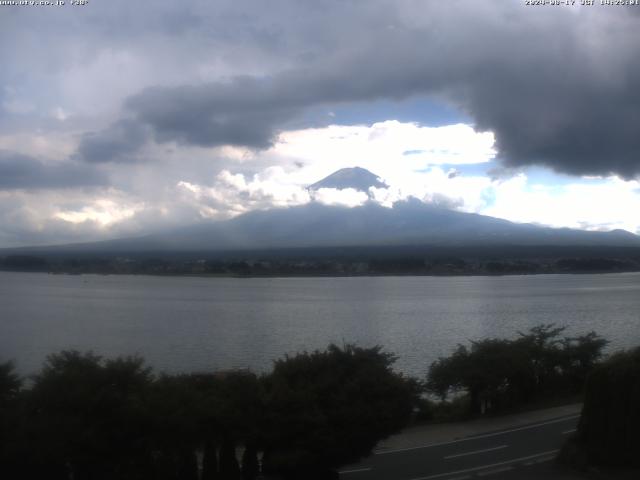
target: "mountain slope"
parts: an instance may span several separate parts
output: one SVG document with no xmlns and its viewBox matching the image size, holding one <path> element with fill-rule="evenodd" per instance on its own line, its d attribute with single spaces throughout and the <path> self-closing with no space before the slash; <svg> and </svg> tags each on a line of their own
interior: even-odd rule
<svg viewBox="0 0 640 480">
<path fill-rule="evenodd" d="M 557 229 L 527 224 L 519 224 L 492 217 L 455 211 L 415 200 L 394 203 L 393 208 L 383 207 L 372 201 L 360 207 L 351 208 L 325 205 L 315 202 L 295 207 L 250 212 L 226 221 L 214 221 L 151 235 L 100 242 L 28 249 L 29 251 L 84 252 L 190 252 L 275 249 L 298 247 L 322 248 L 329 247 L 428 246 L 451 247 L 557 246 L 608 247 L 640 247 L 640 237 L 625 231 L 595 232 L 567 229 Z M 385 184 L 374 173 L 359 167 L 341 169 L 308 187 L 311 191 L 326 188 L 344 189 L 350 188 L 366 192 L 372 187 L 385 188 Z"/>
<path fill-rule="evenodd" d="M 394 208 L 386 208 L 373 203 L 353 208 L 330 206 L 313 203 L 297 207 L 250 212 L 229 220 L 202 224 L 169 232 L 141 237 L 59 247 L 65 250 L 89 251 L 134 252 L 251 250 L 260 249 L 302 247 L 376 246 L 499 246 L 514 245 L 533 246 L 629 246 L 640 247 L 640 237 L 624 231 L 592 232 L 568 229 L 556 229 L 527 224 L 519 224 L 491 217 L 454 211 L 416 201 L 395 203 Z"/>
</svg>

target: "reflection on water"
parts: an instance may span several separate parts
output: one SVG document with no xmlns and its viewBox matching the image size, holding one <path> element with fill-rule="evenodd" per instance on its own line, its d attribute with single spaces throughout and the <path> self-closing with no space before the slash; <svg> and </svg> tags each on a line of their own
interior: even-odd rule
<svg viewBox="0 0 640 480">
<path fill-rule="evenodd" d="M 350 278 L 280 278 L 254 279 L 126 276 L 71 276 L 0 272 L 0 359 L 14 358 L 23 374 L 36 371 L 47 354 L 66 348 L 91 349 L 102 355 L 141 354 L 157 369 L 174 372 L 249 367 L 258 371 L 270 368 L 272 360 L 286 353 L 325 347 L 329 343 L 356 343 L 365 347 L 379 344 L 400 355 L 396 367 L 409 374 L 423 375 L 431 361 L 448 353 L 458 343 L 473 339 L 510 336 L 541 323 L 568 325 L 568 334 L 581 334 L 594 330 L 612 341 L 610 349 L 640 345 L 640 274 L 507 276 L 503 277 L 372 277 Z"/>
</svg>

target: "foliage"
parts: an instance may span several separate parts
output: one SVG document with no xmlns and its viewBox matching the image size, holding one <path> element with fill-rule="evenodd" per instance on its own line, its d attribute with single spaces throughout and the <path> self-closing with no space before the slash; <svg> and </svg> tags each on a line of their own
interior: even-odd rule
<svg viewBox="0 0 640 480">
<path fill-rule="evenodd" d="M 19 423 L 17 419 L 19 405 L 17 402 L 22 384 L 21 380 L 14 370 L 14 366 L 12 362 L 0 363 L 0 465 L 5 465 L 8 472 L 15 471 L 14 466 L 15 449 L 14 442 L 19 432 Z"/>
<path fill-rule="evenodd" d="M 22 384 L 21 380 L 14 370 L 14 364 L 11 362 L 6 362 L 4 363 L 0 363 L 0 407 L 4 406 L 14 399 L 18 394 Z"/>
<path fill-rule="evenodd" d="M 588 373 L 602 356 L 602 351 L 607 342 L 593 332 L 576 338 L 560 337 L 565 328 L 549 324 L 534 327 L 514 340 L 502 339 L 489 339 L 471 342 L 470 348 L 461 344 L 449 357 L 442 357 L 430 366 L 426 384 L 427 390 L 444 401 L 449 395 L 464 393 L 469 396 L 469 414 L 474 415 L 516 406 L 546 395 L 578 392 L 582 387 Z"/>
<path fill-rule="evenodd" d="M 29 467 L 34 475 L 51 470 L 58 472 L 61 478 L 67 472 L 77 479 L 94 478 L 132 478 L 139 471 L 145 469 L 148 425 L 144 397 L 151 380 L 150 370 L 144 366 L 142 359 L 134 357 L 105 361 L 91 353 L 82 354 L 74 351 L 65 351 L 58 354 L 49 356 L 40 374 L 35 377 L 33 386 L 26 396 L 26 413 L 29 419 L 28 427 L 34 443 L 30 449 Z"/>
<path fill-rule="evenodd" d="M 247 371 L 239 371 L 155 376 L 140 357 L 104 359 L 89 352 L 64 351 L 50 356 L 26 389 L 11 363 L 0 364 L 0 478 L 46 478 L 52 480 L 147 480 L 256 480 L 260 470 L 258 458 L 262 455 L 262 471 L 285 478 L 336 478 L 335 469 L 369 454 L 377 442 L 405 426 L 414 415 L 438 420 L 445 413 L 443 407 L 420 397 L 419 383 L 393 371 L 394 356 L 380 349 L 330 345 L 326 350 L 287 356 L 275 362 L 272 372 L 261 377 Z M 585 376 L 596 366 L 606 342 L 594 333 L 574 338 L 561 336 L 564 329 L 542 324 L 513 340 L 489 339 L 458 347 L 451 355 L 432 363 L 427 384 L 429 391 L 444 399 L 457 392 L 452 408 L 478 412 L 506 408 L 561 389 L 580 389 Z M 603 372 L 593 376 L 593 385 L 604 385 L 612 391 L 625 393 L 613 399 L 592 394 L 589 411 L 601 410 L 611 418 L 637 404 L 637 370 L 624 367 L 615 376 Z M 592 414 L 582 428 L 586 438 L 606 427 Z M 625 382 L 636 385 L 628 397 Z M 617 356 L 609 362 L 623 362 Z"/>
<path fill-rule="evenodd" d="M 578 428 L 577 441 L 584 450 L 588 462 L 594 464 L 640 467 L 640 437 L 638 433 L 640 427 L 640 347 L 636 349 L 614 355 L 601 365 L 597 366 L 588 377 L 582 414 Z"/>
<path fill-rule="evenodd" d="M 139 357 L 104 359 L 91 353 L 65 351 L 49 356 L 29 388 L 21 389 L 21 381 L 9 363 L 0 365 L 0 477 L 93 480 L 197 480 L 255 480 L 260 468 L 258 452 L 263 452 L 272 470 L 284 474 L 291 473 L 290 465 L 303 466 L 318 474 L 368 453 L 378 440 L 402 427 L 411 414 L 416 384 L 391 371 L 393 357 L 378 349 L 340 348 L 331 346 L 327 351 L 296 355 L 276 362 L 273 373 L 262 379 L 247 371 L 242 371 L 154 376 Z M 239 445 L 244 450 L 240 459 L 235 453 Z"/>
<path fill-rule="evenodd" d="M 266 378 L 267 409 L 269 413 L 268 435 L 265 444 L 265 466 L 268 470 L 286 474 L 294 478 L 309 477 L 310 473 L 337 467 L 368 455 L 378 441 L 399 430 L 409 421 L 417 395 L 417 384 L 392 371 L 391 366 L 395 358 L 378 347 L 367 349 L 346 345 L 343 349 L 332 344 L 327 350 L 301 354 L 277 361 L 272 374 Z"/>
</svg>

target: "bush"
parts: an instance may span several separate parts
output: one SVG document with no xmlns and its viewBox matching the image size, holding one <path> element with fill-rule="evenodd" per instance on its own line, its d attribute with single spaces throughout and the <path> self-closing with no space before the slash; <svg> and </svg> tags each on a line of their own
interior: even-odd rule
<svg viewBox="0 0 640 480">
<path fill-rule="evenodd" d="M 409 422 L 418 396 L 418 384 L 392 371 L 391 366 L 395 358 L 378 347 L 365 349 L 347 345 L 343 349 L 332 344 L 326 351 L 300 354 L 277 361 L 273 373 L 266 378 L 267 409 L 269 416 L 264 458 L 265 471 L 283 474 L 291 478 L 309 478 L 310 473 L 325 471 L 356 461 L 369 454 L 378 441 L 398 431 Z"/>
<path fill-rule="evenodd" d="M 640 467 L 640 390 L 640 347 L 633 350 L 616 354 L 597 368 L 589 375 L 586 387 L 584 406 L 578 429 L 577 441 L 585 451 L 587 460 L 591 464 Z"/>
<path fill-rule="evenodd" d="M 402 428 L 410 419 L 418 390 L 417 383 L 391 371 L 394 357 L 378 348 L 367 349 L 330 346 L 326 351 L 300 354 L 277 361 L 271 374 L 261 378 L 247 371 L 154 376 L 138 357 L 105 360 L 91 353 L 64 351 L 49 357 L 29 389 L 21 389 L 21 382 L 10 363 L 0 365 L 0 478 L 46 478 L 50 480 L 146 480 L 196 480 L 199 476 L 197 460 L 201 458 L 201 479 L 238 480 L 255 480 L 259 471 L 258 452 L 263 451 L 266 471 L 295 478 L 335 478 L 335 468 L 369 453 L 378 440 Z M 236 458 L 236 446 L 244 447 L 242 458 Z"/>
<path fill-rule="evenodd" d="M 451 394 L 465 393 L 469 399 L 469 415 L 476 415 L 491 411 L 498 411 L 524 404 L 538 398 L 579 392 L 582 388 L 587 375 L 601 357 L 606 341 L 593 332 L 580 337 L 559 337 L 564 329 L 550 324 L 534 327 L 514 340 L 500 339 L 488 339 L 471 343 L 470 347 L 459 345 L 451 356 L 440 358 L 430 366 L 426 384 L 428 391 L 444 401 Z"/>
</svg>

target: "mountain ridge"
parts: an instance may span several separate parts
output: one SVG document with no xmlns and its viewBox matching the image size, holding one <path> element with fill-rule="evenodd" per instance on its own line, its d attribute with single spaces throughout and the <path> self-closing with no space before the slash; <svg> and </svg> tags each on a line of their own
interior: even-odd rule
<svg viewBox="0 0 640 480">
<path fill-rule="evenodd" d="M 571 246 L 640 247 L 640 236 L 620 229 L 607 232 L 589 231 L 566 228 L 554 228 L 537 225 L 516 223 L 504 219 L 447 209 L 443 206 L 423 202 L 417 199 L 398 201 L 390 207 L 380 205 L 370 199 L 364 205 L 353 207 L 327 205 L 314 201 L 299 206 L 251 211 L 227 220 L 211 221 L 152 234 L 119 239 L 52 246 L 1 249 L 0 254 L 12 251 L 36 251 L 79 252 L 96 251 L 121 252 L 212 251 L 301 248 L 408 246 L 460 247 L 533 246 Z M 350 188 L 365 191 L 372 187 L 387 187 L 378 176 L 360 167 L 341 169 L 308 187 L 311 191 L 323 188 Z"/>
<path fill-rule="evenodd" d="M 303 248 L 399 246 L 439 246 L 482 247 L 502 245 L 541 246 L 597 246 L 640 247 L 640 237 L 629 232 L 618 230 L 603 232 L 544 227 L 538 225 L 513 223 L 507 220 L 475 214 L 455 211 L 413 200 L 395 203 L 392 209 L 370 202 L 354 208 L 324 205 L 314 202 L 300 206 L 248 212 L 228 220 L 208 222 L 165 232 L 129 238 L 45 247 L 32 247 L 28 250 L 88 251 L 93 250 L 120 252 L 211 251 Z"/>
</svg>

